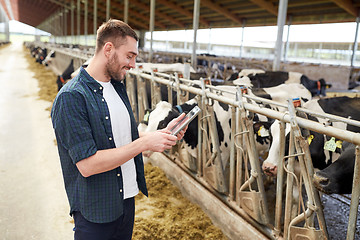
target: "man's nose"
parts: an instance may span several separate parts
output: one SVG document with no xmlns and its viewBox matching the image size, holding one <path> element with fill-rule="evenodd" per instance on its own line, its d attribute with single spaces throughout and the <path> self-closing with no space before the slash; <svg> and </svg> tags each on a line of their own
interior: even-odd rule
<svg viewBox="0 0 360 240">
<path fill-rule="evenodd" d="M 135 68 L 136 66 L 136 58 L 135 57 L 131 59 L 129 63 L 129 67 L 131 68 Z"/>
</svg>

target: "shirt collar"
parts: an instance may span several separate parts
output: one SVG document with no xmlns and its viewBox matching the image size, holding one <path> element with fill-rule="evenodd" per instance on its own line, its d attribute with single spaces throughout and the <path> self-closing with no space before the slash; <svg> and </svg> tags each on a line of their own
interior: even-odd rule
<svg viewBox="0 0 360 240">
<path fill-rule="evenodd" d="M 81 66 L 80 69 L 80 74 L 84 76 L 85 77 L 81 79 L 89 86 L 89 87 L 93 92 L 102 94 L 103 90 L 103 86 L 99 83 L 92 77 L 91 77 L 85 69 Z"/>
</svg>

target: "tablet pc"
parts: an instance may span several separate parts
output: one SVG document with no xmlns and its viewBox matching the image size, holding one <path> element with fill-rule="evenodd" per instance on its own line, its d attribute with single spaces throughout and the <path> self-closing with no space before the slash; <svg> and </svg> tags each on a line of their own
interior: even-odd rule
<svg viewBox="0 0 360 240">
<path fill-rule="evenodd" d="M 190 123 L 201 111 L 201 109 L 197 106 L 196 106 L 183 118 L 170 130 L 172 135 L 176 135 Z"/>
</svg>

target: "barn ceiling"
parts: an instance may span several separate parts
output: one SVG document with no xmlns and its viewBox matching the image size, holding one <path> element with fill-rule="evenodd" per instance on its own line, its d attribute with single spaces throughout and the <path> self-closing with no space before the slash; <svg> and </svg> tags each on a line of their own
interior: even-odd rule
<svg viewBox="0 0 360 240">
<path fill-rule="evenodd" d="M 246 26 L 265 26 L 277 24 L 278 4 L 279 0 L 200 0 L 200 11 L 199 28 L 241 27 L 244 23 Z M 10 18 L 52 33 L 56 35 L 65 31 L 69 34 L 71 33 L 71 6 L 74 6 L 74 28 L 77 29 L 77 0 L 0 0 L 0 2 Z M 288 0 L 287 18 L 294 24 L 310 24 L 344 22 L 352 22 L 356 21 L 360 6 L 360 0 Z M 193 19 L 194 0 L 155 0 L 155 31 L 160 30 L 192 29 Z M 129 0 L 128 17 L 128 21 L 129 25 L 138 30 L 149 30 L 150 8 L 150 0 Z M 124 19 L 124 0 L 110 0 L 110 18 Z M 94 27 L 93 21 L 94 17 L 94 4 L 95 0 L 87 0 L 88 18 L 87 33 L 92 35 Z M 98 4 L 97 11 L 97 26 L 106 20 L 106 0 L 97 0 Z M 80 0 L 80 28 L 81 34 L 84 34 L 84 21 L 86 0 Z M 59 27 L 54 27 L 54 25 L 59 26 L 65 23 L 67 26 L 66 30 L 59 31 Z M 55 16 L 56 21 L 50 22 L 49 19 Z M 61 15 L 65 17 L 57 17 Z"/>
</svg>

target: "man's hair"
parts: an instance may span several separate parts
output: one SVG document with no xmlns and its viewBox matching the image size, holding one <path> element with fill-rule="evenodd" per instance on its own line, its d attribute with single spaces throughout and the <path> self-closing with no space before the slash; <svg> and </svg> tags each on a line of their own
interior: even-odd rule
<svg viewBox="0 0 360 240">
<path fill-rule="evenodd" d="M 95 52 L 97 53 L 104 46 L 106 42 L 110 42 L 114 44 L 115 48 L 117 48 L 126 43 L 126 37 L 129 36 L 133 38 L 137 41 L 139 40 L 137 35 L 135 31 L 126 23 L 120 20 L 113 19 L 109 19 L 108 21 L 104 23 L 98 28 L 97 32 L 96 47 Z"/>
</svg>

